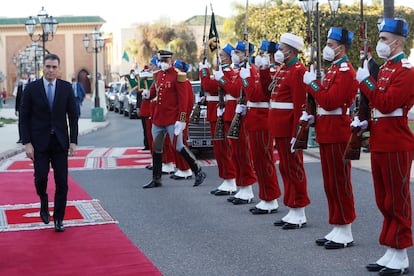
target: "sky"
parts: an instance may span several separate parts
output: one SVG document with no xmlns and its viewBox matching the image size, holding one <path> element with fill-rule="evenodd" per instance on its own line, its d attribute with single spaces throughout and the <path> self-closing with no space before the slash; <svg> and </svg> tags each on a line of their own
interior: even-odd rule
<svg viewBox="0 0 414 276">
<path fill-rule="evenodd" d="M 141 0 L 104 1 L 72 0 L 66 1 L 50 0 L 17 0 L 2 5 L 0 13 L 0 17 L 21 17 L 36 16 L 43 6 L 47 13 L 55 17 L 68 15 L 79 16 L 101 16 L 107 23 L 103 26 L 102 30 L 107 31 L 115 31 L 115 29 L 126 28 L 130 27 L 133 23 L 151 23 L 157 20 L 161 17 L 167 17 L 171 19 L 173 23 L 185 20 L 195 15 L 203 15 L 207 4 L 207 14 L 211 15 L 210 3 L 211 3 L 215 14 L 228 17 L 236 14 L 231 8 L 233 3 L 237 3 L 246 6 L 246 1 L 250 4 L 259 4 L 270 3 L 270 0 L 212 0 L 207 1 L 203 0 L 151 0 L 147 1 Z M 408 6 L 414 9 L 414 1 L 410 0 L 394 0 L 396 5 L 403 5 Z M 344 4 L 350 4 L 357 0 L 340 0 Z M 327 3 L 327 0 L 319 0 L 320 4 Z M 364 0 L 367 4 L 371 0 Z"/>
</svg>

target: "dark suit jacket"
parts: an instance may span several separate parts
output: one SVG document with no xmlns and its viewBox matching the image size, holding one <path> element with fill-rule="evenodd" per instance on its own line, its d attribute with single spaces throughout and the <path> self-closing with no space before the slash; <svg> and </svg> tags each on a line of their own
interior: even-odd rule
<svg viewBox="0 0 414 276">
<path fill-rule="evenodd" d="M 15 110 L 18 111 L 19 111 L 20 107 L 21 101 L 23 90 L 23 83 L 19 83 L 17 88 L 17 92 L 15 102 Z"/>
<path fill-rule="evenodd" d="M 42 78 L 27 85 L 23 94 L 20 110 L 20 124 L 23 144 L 32 143 L 34 149 L 39 151 L 46 150 L 49 144 L 51 130 L 53 129 L 58 140 L 63 149 L 69 149 L 69 143 L 73 143 L 77 144 L 78 130 L 78 123 L 75 99 L 71 84 L 61 79 L 57 79 L 53 107 L 51 112 L 50 110 Z M 69 123 L 70 135 L 68 132 L 68 121 Z"/>
</svg>

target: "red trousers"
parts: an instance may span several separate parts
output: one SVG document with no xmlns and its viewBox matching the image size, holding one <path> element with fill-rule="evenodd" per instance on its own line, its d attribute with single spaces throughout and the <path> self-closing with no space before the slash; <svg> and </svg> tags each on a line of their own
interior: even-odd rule
<svg viewBox="0 0 414 276">
<path fill-rule="evenodd" d="M 354 205 L 354 199 L 351 178 L 351 162 L 342 158 L 348 143 L 337 143 L 335 144 L 320 144 L 320 154 L 322 171 L 324 183 L 324 187 L 328 203 L 329 219 L 330 224 L 342 225 L 351 223 L 355 220 L 356 216 Z"/>
<path fill-rule="evenodd" d="M 213 149 L 214 153 L 217 163 L 219 177 L 223 179 L 236 179 L 236 167 L 232 158 L 232 151 L 228 137 L 223 140 L 213 140 Z M 214 137 L 215 130 L 216 126 L 216 121 L 210 123 L 210 127 L 211 137 L 215 138 Z"/>
<path fill-rule="evenodd" d="M 412 232 L 412 212 L 410 190 L 410 176 L 413 154 L 412 152 L 371 152 L 371 165 L 377 205 L 384 218 L 382 228 L 379 239 L 380 244 L 399 249 L 404 249 L 413 245 Z"/>
<path fill-rule="evenodd" d="M 303 161 L 303 152 L 301 151 L 291 152 L 290 137 L 281 137 L 279 138 L 275 138 L 277 151 L 279 156 L 279 169 L 283 180 L 284 190 L 283 204 L 291 208 L 301 208 L 310 204 L 310 201 L 307 190 L 307 181 Z"/>
<path fill-rule="evenodd" d="M 250 147 L 248 139 L 248 134 L 243 122 L 242 121 L 240 128 L 240 133 L 238 139 L 228 139 L 230 143 L 232 150 L 232 155 L 236 169 L 236 186 L 250 186 L 256 182 L 256 178 L 255 173 L 253 169 L 253 165 L 252 160 Z M 225 122 L 225 133 L 227 134 L 231 122 Z"/>
<path fill-rule="evenodd" d="M 273 140 L 268 130 L 266 129 L 261 130 L 249 131 L 249 138 L 250 146 L 254 167 L 256 174 L 259 187 L 259 197 L 261 200 L 270 201 L 279 198 L 281 194 L 277 176 L 273 151 Z"/>
</svg>

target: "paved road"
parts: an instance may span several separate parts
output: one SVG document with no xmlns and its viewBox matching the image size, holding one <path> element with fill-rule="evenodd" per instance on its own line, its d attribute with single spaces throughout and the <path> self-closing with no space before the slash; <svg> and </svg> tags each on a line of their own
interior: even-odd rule
<svg viewBox="0 0 414 276">
<path fill-rule="evenodd" d="M 72 171 L 71 174 L 82 187 L 94 198 L 99 199 L 104 207 L 118 221 L 121 229 L 149 258 L 165 275 L 374 275 L 365 270 L 364 266 L 380 257 L 385 251 L 377 242 L 382 219 L 376 207 L 370 172 L 354 169 L 352 173 L 357 213 L 358 217 L 353 226 L 355 246 L 347 249 L 330 251 L 315 245 L 314 240 L 322 237 L 331 230 L 327 220 L 327 205 L 323 190 L 320 164 L 315 162 L 305 164 L 308 180 L 308 189 L 312 202 L 307 209 L 308 226 L 304 229 L 287 231 L 273 226 L 273 222 L 283 217 L 287 213 L 287 209 L 280 200 L 279 213 L 259 216 L 251 215 L 247 209 L 254 205 L 234 206 L 226 201 L 226 197 L 215 197 L 208 193 L 219 184 L 216 167 L 204 167 L 208 175 L 205 183 L 198 187 L 192 187 L 193 180 L 181 181 L 173 181 L 164 175 L 162 188 L 145 190 L 140 187 L 151 179 L 151 172 L 145 169 L 100 170 L 92 171 Z M 110 112 L 108 118 L 110 125 L 104 129 L 81 137 L 79 146 L 142 146 L 139 121 L 127 119 L 120 115 Z M 414 264 L 414 255 L 411 248 L 409 252 L 411 264 Z M 258 186 L 254 186 L 255 196 Z"/>
</svg>

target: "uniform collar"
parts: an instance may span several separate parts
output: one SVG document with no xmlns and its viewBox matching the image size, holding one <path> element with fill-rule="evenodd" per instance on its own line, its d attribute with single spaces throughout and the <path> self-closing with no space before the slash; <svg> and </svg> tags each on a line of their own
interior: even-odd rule
<svg viewBox="0 0 414 276">
<path fill-rule="evenodd" d="M 333 62 L 333 64 L 338 65 L 349 60 L 348 56 L 346 54 L 345 56 L 338 60 Z"/>
<path fill-rule="evenodd" d="M 288 67 L 289 67 L 293 65 L 294 64 L 299 61 L 298 57 L 296 57 L 292 59 L 292 60 L 285 65 Z"/>
<path fill-rule="evenodd" d="M 405 58 L 405 53 L 403 52 L 401 52 L 397 54 L 390 58 L 389 61 L 394 62 L 392 63 L 397 63 L 401 61 L 401 60 Z"/>
</svg>

